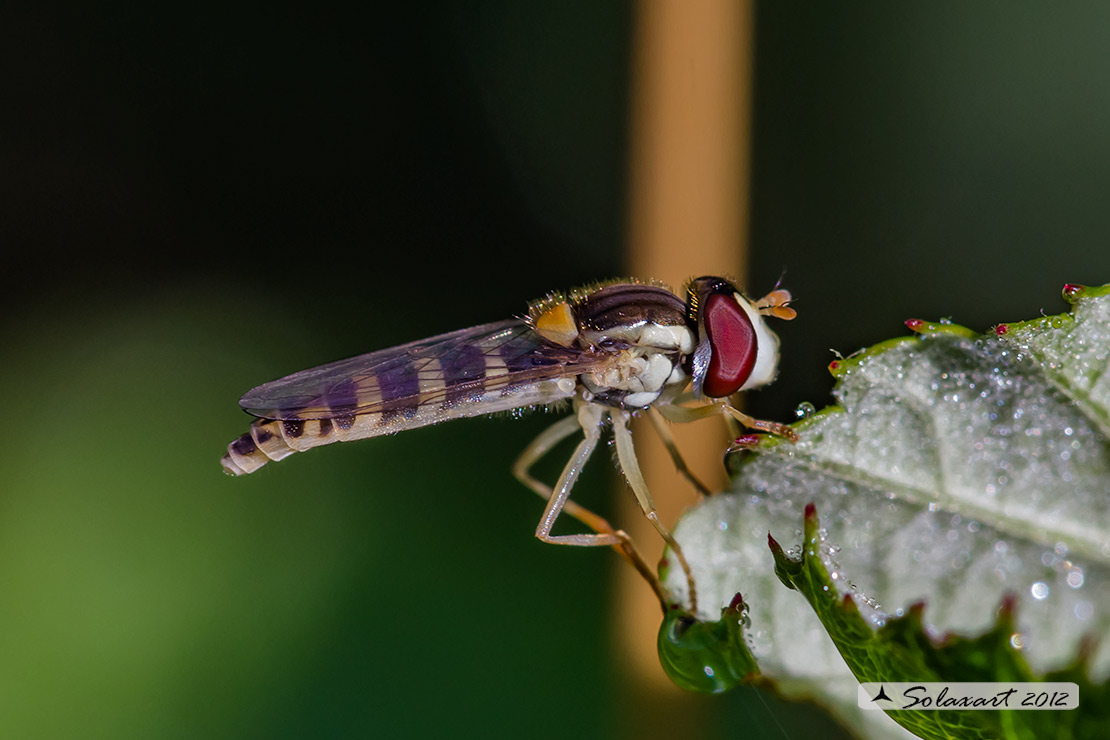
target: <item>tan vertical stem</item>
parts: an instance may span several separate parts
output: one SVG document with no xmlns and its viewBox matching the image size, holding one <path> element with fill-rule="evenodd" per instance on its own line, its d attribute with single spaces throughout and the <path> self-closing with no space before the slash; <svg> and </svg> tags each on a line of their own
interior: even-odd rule
<svg viewBox="0 0 1110 740">
<path fill-rule="evenodd" d="M 661 279 L 677 290 L 686 278 L 703 274 L 728 274 L 744 285 L 747 229 L 753 10 L 752 0 L 640 0 L 634 30 L 630 164 L 628 266 L 631 275 Z M 660 615 L 652 593 L 630 568 L 621 568 L 618 595 L 618 656 L 642 691 L 660 695 L 673 689 L 659 667 L 653 648 Z M 642 420 L 636 436 L 637 453 L 665 523 L 669 526 L 697 499 L 690 485 L 678 475 L 646 420 Z M 673 427 L 682 452 L 696 473 L 714 489 L 726 483 L 721 457 L 727 440 L 724 424 L 711 420 Z M 625 494 L 618 518 L 652 559 L 659 557 L 662 542 Z"/>
</svg>

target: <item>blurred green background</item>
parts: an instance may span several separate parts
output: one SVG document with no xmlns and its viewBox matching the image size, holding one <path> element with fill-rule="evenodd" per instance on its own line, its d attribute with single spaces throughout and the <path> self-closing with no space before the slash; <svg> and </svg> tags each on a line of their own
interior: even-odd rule
<svg viewBox="0 0 1110 740">
<path fill-rule="evenodd" d="M 622 3 L 349 4 L 297 12 L 267 7 L 97 5 L 6 7 L 0 14 L 0 239 L 4 284 L 0 340 L 7 418 L 0 436 L 0 736 L 17 738 L 642 736 L 652 710 L 618 680 L 608 583 L 619 564 L 611 553 L 544 546 L 532 538 L 540 503 L 509 476 L 509 464 L 549 418 L 471 420 L 299 456 L 244 479 L 224 478 L 217 463 L 225 444 L 247 428 L 236 399 L 255 384 L 326 361 L 519 313 L 530 297 L 622 272 L 630 46 L 636 6 Z M 846 353 L 902 331 L 901 319 L 948 317 L 976 328 L 1062 309 L 1061 284 L 1110 282 L 1110 6 L 947 3 L 813 7 L 789 2 L 757 5 L 751 292 L 767 291 L 784 269 L 801 317 L 781 330 L 785 348 L 781 380 L 750 400 L 755 413 L 787 420 L 798 402 L 827 400 L 829 347 Z M 652 727 L 704 737 L 797 737 L 821 717 L 743 690 L 686 704 L 686 715 Z M 595 463 L 575 496 L 605 512 L 610 469 Z"/>
</svg>

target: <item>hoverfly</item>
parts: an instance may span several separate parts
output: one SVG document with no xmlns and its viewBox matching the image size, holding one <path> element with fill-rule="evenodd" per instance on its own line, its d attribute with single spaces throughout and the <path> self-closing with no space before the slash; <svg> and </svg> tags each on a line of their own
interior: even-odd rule
<svg viewBox="0 0 1110 740">
<path fill-rule="evenodd" d="M 535 534 L 546 543 L 583 546 L 612 546 L 641 572 L 667 609 L 658 579 L 623 531 L 568 498 L 574 483 L 608 427 L 612 429 L 617 461 L 643 512 L 670 547 L 686 573 L 691 610 L 697 605 L 694 583 L 681 549 L 659 518 L 635 456 L 629 421 L 640 412 L 650 416 L 678 470 L 703 494 L 710 493 L 687 468 L 664 421 L 683 422 L 724 414 L 753 429 L 795 439 L 795 433 L 783 424 L 756 420 L 729 404 L 732 394 L 772 382 L 778 366 L 778 338 L 763 322 L 766 315 L 788 320 L 795 316 L 789 292 L 777 288 L 759 301 L 750 301 L 727 279 L 707 275 L 687 282 L 684 301 L 663 285 L 619 280 L 550 296 L 532 303 L 526 316 L 469 328 L 313 368 L 256 387 L 241 398 L 240 406 L 256 418 L 248 432 L 229 444 L 221 465 L 230 475 L 250 474 L 265 464 L 320 445 L 384 435 L 462 417 L 569 402 L 574 412 L 547 429 L 525 449 L 513 467 L 514 476 L 548 502 Z M 556 444 L 579 431 L 584 435 L 553 487 L 531 476 L 528 470 Z M 552 526 L 563 511 L 592 529 L 591 533 L 553 535 Z"/>
</svg>

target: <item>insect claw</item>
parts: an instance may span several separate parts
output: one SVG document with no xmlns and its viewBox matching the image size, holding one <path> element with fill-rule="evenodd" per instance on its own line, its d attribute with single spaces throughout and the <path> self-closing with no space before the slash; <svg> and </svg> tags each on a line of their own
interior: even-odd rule
<svg viewBox="0 0 1110 740">
<path fill-rule="evenodd" d="M 768 432 L 777 436 L 784 438 L 792 443 L 796 443 L 800 438 L 798 434 L 792 428 L 787 425 L 775 422 L 766 422 L 760 421 L 756 429 L 763 429 Z"/>
<path fill-rule="evenodd" d="M 788 425 L 776 422 L 757 419 L 738 410 L 731 406 L 725 405 L 725 411 L 742 424 L 748 428 L 782 437 L 793 443 L 800 439 L 799 435 Z M 745 437 L 754 435 L 746 435 L 738 439 L 745 439 Z"/>
</svg>

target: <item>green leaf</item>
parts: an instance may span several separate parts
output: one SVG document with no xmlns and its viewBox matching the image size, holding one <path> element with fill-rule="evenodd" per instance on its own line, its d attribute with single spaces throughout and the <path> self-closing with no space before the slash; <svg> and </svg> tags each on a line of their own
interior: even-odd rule
<svg viewBox="0 0 1110 740">
<path fill-rule="evenodd" d="M 1110 685 L 1093 686 L 1087 676 L 1091 644 L 1085 645 L 1074 664 L 1052 676 L 1036 676 L 1020 651 L 1014 649 L 1016 598 L 1006 598 L 998 609 L 995 624 L 983 634 L 972 639 L 950 634 L 939 640 L 930 635 L 923 622 L 924 603 L 913 604 L 902 617 L 894 618 L 876 630 L 864 619 L 853 597 L 839 592 L 819 552 L 823 546 L 815 506 L 806 509 L 803 550 L 800 559 L 789 558 L 773 538 L 769 539 L 777 573 L 786 585 L 801 592 L 815 612 L 857 680 L 874 682 L 907 681 L 994 681 L 1025 682 L 1043 680 L 1078 682 L 1084 704 L 1080 711 L 1045 712 L 1041 711 L 891 711 L 890 718 L 923 739 L 938 740 L 957 738 L 1102 738 L 1110 724 Z"/>
<path fill-rule="evenodd" d="M 658 648 L 662 666 L 670 678 L 682 688 L 702 693 L 720 693 L 755 678 L 758 673 L 756 662 L 744 642 L 742 629 L 747 624 L 746 607 L 738 593 L 729 605 L 722 609 L 719 621 L 707 622 L 698 620 L 684 610 L 674 609 L 666 614 L 659 633 Z"/>
<path fill-rule="evenodd" d="M 1034 676 L 1075 670 L 1082 645 L 1087 645 L 1088 691 L 1103 695 L 1110 670 L 1110 639 L 1091 647 L 1083 639 L 1110 633 L 1110 287 L 1065 289 L 1072 313 L 1001 325 L 984 335 L 949 323 L 906 322 L 917 335 L 891 340 L 832 364 L 837 404 L 793 425 L 802 438 L 796 445 L 769 438 L 741 456 L 732 492 L 708 499 L 685 516 L 675 531 L 699 585 L 699 619 L 715 621 L 719 608 L 741 592 L 750 610 L 746 641 L 764 676 L 771 677 L 786 695 L 812 697 L 824 702 L 862 733 L 875 738 L 908 736 L 880 713 L 856 709 L 855 681 L 844 646 L 851 633 L 834 630 L 795 591 L 784 588 L 778 577 L 801 589 L 766 547 L 768 531 L 795 561 L 801 556 L 803 509 L 814 502 L 823 517 L 820 555 L 839 603 L 849 594 L 859 622 L 886 645 L 905 619 L 917 619 L 922 637 L 951 633 L 987 637 L 999 628 L 998 605 L 1011 598 L 1016 622 L 1004 643 Z M 951 666 L 954 676 L 975 675 L 989 644 L 968 637 L 970 648 Z M 666 581 L 676 599 L 684 599 L 685 583 L 672 571 Z M 1098 704 L 1081 693 L 1079 716 L 1088 717 Z M 925 655 L 936 648 L 927 640 L 915 644 Z"/>
</svg>

